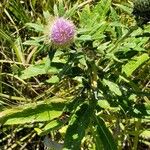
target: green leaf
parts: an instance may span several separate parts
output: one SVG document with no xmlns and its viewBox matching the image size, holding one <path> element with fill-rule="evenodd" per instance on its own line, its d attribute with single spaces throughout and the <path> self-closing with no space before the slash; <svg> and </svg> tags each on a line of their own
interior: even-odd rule
<svg viewBox="0 0 150 150">
<path fill-rule="evenodd" d="M 122 36 L 122 27 L 121 29 L 122 25 L 120 25 L 119 18 L 120 20 L 120 16 L 117 14 L 117 10 L 115 10 L 112 6 L 111 9 L 111 16 L 110 16 L 112 20 L 113 21 L 115 21 L 111 23 L 117 22 L 116 23 L 118 24 L 116 24 L 117 26 L 115 27 L 116 33 L 119 38 Z M 118 25 L 119 25 L 120 26 L 118 26 Z"/>
<path fill-rule="evenodd" d="M 19 77 L 22 79 L 27 79 L 38 75 L 50 73 L 48 74 L 57 74 L 58 73 L 58 69 L 54 67 L 49 67 L 48 71 L 46 70 L 45 65 L 46 64 L 38 64 L 36 65 L 32 65 L 28 67 L 28 68 L 23 71 L 22 70 L 22 75 Z"/>
<path fill-rule="evenodd" d="M 59 11 L 59 16 L 63 16 L 65 13 L 66 12 L 64 2 L 63 4 L 63 0 L 59 0 L 59 7 L 58 5 Z"/>
<path fill-rule="evenodd" d="M 118 7 L 129 14 L 129 15 L 132 14 L 132 10 L 133 12 L 132 8 L 124 5 L 118 4 L 113 4 Z"/>
<path fill-rule="evenodd" d="M 141 66 L 139 65 L 141 65 L 148 60 L 149 60 L 149 55 L 145 53 L 137 57 L 135 57 L 122 67 L 122 72 L 124 72 L 128 77 L 131 76 L 134 71 L 139 67 Z"/>
<path fill-rule="evenodd" d="M 21 63 L 25 64 L 25 60 L 23 50 L 21 38 L 17 38 L 13 45 L 13 47 L 14 49 L 19 62 L 23 62 Z"/>
<path fill-rule="evenodd" d="M 111 0 L 101 0 L 97 6 L 95 8 L 96 12 L 97 10 L 100 15 L 100 20 L 106 19 L 104 18 L 107 17 L 107 14 L 110 8 L 111 4 Z"/>
<path fill-rule="evenodd" d="M 47 74 L 48 72 L 51 67 L 51 57 L 50 59 L 47 55 L 47 58 L 45 60 L 45 66 L 44 68 L 46 72 Z"/>
<path fill-rule="evenodd" d="M 107 127 L 106 126 L 104 121 L 100 118 L 96 116 L 93 116 L 94 119 L 96 124 L 96 127 L 98 135 L 100 138 L 103 144 L 104 148 L 104 150 L 117 150 L 117 147 L 113 137 L 111 133 Z"/>
<path fill-rule="evenodd" d="M 37 122 L 46 121 L 48 121 L 60 116 L 65 105 L 65 101 L 67 100 L 56 98 L 52 98 L 46 102 L 44 101 L 40 101 L 36 103 L 32 103 L 21 106 L 16 107 L 9 109 L 3 110 L 5 111 L 0 112 L 0 123 L 1 123 L 5 125 L 21 124 Z"/>
<path fill-rule="evenodd" d="M 145 139 L 150 139 L 150 130 L 145 130 L 140 134 L 140 138 L 141 137 Z"/>
<path fill-rule="evenodd" d="M 80 108 L 72 117 L 67 130 L 66 132 L 65 139 L 64 147 L 65 149 L 78 150 L 80 149 L 81 141 L 83 138 L 85 134 L 85 131 L 88 126 L 89 125 L 92 112 L 91 110 L 92 110 L 88 104 L 83 104 Z"/>
<path fill-rule="evenodd" d="M 56 4 L 54 4 L 54 9 L 53 7 L 54 11 L 54 15 L 56 16 L 59 16 L 59 13 L 58 8 Z"/>
<path fill-rule="evenodd" d="M 104 148 L 103 144 L 100 138 L 101 137 L 99 137 L 97 132 L 94 133 L 95 142 L 96 150 L 103 150 Z"/>
<path fill-rule="evenodd" d="M 26 26 L 30 28 L 32 28 L 37 32 L 43 32 L 44 30 L 44 29 L 43 25 L 41 25 L 34 23 L 26 23 Z"/>
<path fill-rule="evenodd" d="M 37 41 L 33 40 L 28 40 L 24 42 L 23 41 L 23 45 L 29 45 L 36 46 L 40 46 L 40 45 Z"/>
<path fill-rule="evenodd" d="M 46 21 L 53 17 L 48 10 L 44 10 L 43 13 L 43 15 Z"/>
<path fill-rule="evenodd" d="M 100 100 L 99 99 L 98 104 L 101 108 L 108 109 L 110 108 L 110 105 L 107 100 Z"/>
<path fill-rule="evenodd" d="M 42 136 L 48 134 L 50 131 L 59 129 L 63 124 L 62 122 L 58 121 L 58 119 L 56 120 L 54 120 L 50 122 L 47 124 L 46 125 L 46 126 L 41 129 L 37 128 L 35 128 L 35 130 L 38 134 L 38 135 Z"/>
<path fill-rule="evenodd" d="M 65 12 L 64 17 L 65 18 L 69 18 L 73 16 L 76 12 L 78 7 L 78 6 L 77 2 L 75 5 L 74 3 L 74 6 Z"/>
<path fill-rule="evenodd" d="M 92 36 L 90 35 L 81 35 L 81 36 L 77 38 L 77 40 L 82 41 L 91 41 L 92 40 Z"/>
<path fill-rule="evenodd" d="M 13 41 L 12 37 L 11 37 L 2 29 L 0 29 L 0 38 L 2 38 L 12 44 L 13 44 Z"/>
<path fill-rule="evenodd" d="M 10 13 L 11 11 L 11 16 L 15 16 L 15 21 L 20 22 L 24 24 L 24 23 L 32 21 L 29 19 L 31 19 L 29 13 L 29 11 L 25 10 L 25 6 L 24 8 L 23 5 L 17 1 L 10 0 L 8 3 L 10 4 L 7 6 L 10 6 L 6 9 L 9 9 Z"/>
<path fill-rule="evenodd" d="M 59 78 L 57 76 L 53 76 L 49 79 L 45 81 L 48 83 L 58 83 L 59 82 Z"/>
<path fill-rule="evenodd" d="M 149 114 L 150 116 L 150 102 L 146 102 L 148 103 L 144 103 L 144 105 L 146 109 L 147 114 Z"/>
<path fill-rule="evenodd" d="M 24 65 L 25 61 L 24 54 L 23 53 L 22 42 L 20 38 L 17 38 L 14 42 L 14 39 L 6 33 L 6 32 L 1 29 L 0 30 L 0 37 L 9 42 L 11 45 L 17 57 L 18 61 L 23 63 Z"/>
<path fill-rule="evenodd" d="M 117 95 L 120 96 L 122 95 L 122 91 L 121 93 L 119 86 L 115 83 L 105 79 L 103 79 L 104 84 L 108 86 L 110 90 L 111 91 Z"/>
</svg>

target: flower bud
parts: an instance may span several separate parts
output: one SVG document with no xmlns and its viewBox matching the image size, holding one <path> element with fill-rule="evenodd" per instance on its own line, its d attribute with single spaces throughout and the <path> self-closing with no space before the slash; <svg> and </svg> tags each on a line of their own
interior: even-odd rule
<svg viewBox="0 0 150 150">
<path fill-rule="evenodd" d="M 68 46 L 72 41 L 73 43 L 73 41 L 75 34 L 75 28 L 74 24 L 70 21 L 61 17 L 62 18 L 56 18 L 53 23 L 51 27 L 50 36 L 51 42 L 56 46 L 62 47 L 64 46 Z"/>
</svg>

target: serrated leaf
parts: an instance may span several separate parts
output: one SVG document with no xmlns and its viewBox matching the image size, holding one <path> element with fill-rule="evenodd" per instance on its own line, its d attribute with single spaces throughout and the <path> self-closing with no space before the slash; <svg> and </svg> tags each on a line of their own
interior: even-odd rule
<svg viewBox="0 0 150 150">
<path fill-rule="evenodd" d="M 117 95 L 120 96 L 122 95 L 122 91 L 121 93 L 119 86 L 115 83 L 105 79 L 103 79 L 104 84 L 108 86 L 110 90 L 111 91 Z"/>
<path fill-rule="evenodd" d="M 63 16 L 64 18 L 68 18 L 72 17 L 75 13 L 78 7 L 78 6 L 77 2 L 75 5 L 74 3 L 74 6 L 68 10 L 67 10 Z"/>
<path fill-rule="evenodd" d="M 149 55 L 145 53 L 137 57 L 135 57 L 127 63 L 127 64 L 122 67 L 122 72 L 124 72 L 128 77 L 131 76 L 134 71 L 141 65 L 148 60 L 149 60 Z"/>
<path fill-rule="evenodd" d="M 100 20 L 102 20 L 106 17 L 111 5 L 111 0 L 101 0 L 95 8 L 95 12 L 96 10 L 100 15 Z"/>
</svg>

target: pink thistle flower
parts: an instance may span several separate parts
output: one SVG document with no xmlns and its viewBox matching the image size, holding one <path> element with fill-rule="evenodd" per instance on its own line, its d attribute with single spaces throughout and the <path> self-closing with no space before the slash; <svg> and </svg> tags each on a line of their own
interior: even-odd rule
<svg viewBox="0 0 150 150">
<path fill-rule="evenodd" d="M 57 46 L 61 46 L 60 47 L 69 45 L 72 41 L 73 43 L 73 41 L 75 34 L 75 28 L 74 24 L 70 21 L 66 19 L 62 18 L 59 18 L 55 19 L 55 20 L 52 25 L 50 34 L 50 38 L 53 44 Z"/>
</svg>

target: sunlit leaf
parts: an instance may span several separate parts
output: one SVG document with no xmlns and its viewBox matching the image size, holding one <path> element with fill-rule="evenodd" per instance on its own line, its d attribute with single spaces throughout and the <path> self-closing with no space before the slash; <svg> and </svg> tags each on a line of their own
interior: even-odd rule
<svg viewBox="0 0 150 150">
<path fill-rule="evenodd" d="M 42 136 L 47 134 L 51 131 L 53 130 L 57 130 L 64 124 L 62 122 L 58 121 L 58 118 L 57 120 L 53 120 L 45 125 L 42 129 L 36 128 L 35 127 L 35 131 L 39 134 L 38 135 Z"/>
<path fill-rule="evenodd" d="M 122 94 L 122 93 L 118 85 L 115 83 L 105 79 L 102 81 L 106 84 L 104 85 L 107 85 L 112 92 L 119 96 L 123 95 Z"/>
<path fill-rule="evenodd" d="M 22 79 L 26 79 L 39 75 L 46 74 L 47 73 L 54 74 L 58 73 L 58 69 L 54 67 L 50 67 L 47 72 L 46 68 L 45 70 L 45 64 L 39 64 L 35 65 L 32 65 L 28 67 L 28 68 L 23 71 L 22 70 L 22 75 L 19 77 Z"/>
<path fill-rule="evenodd" d="M 57 76 L 53 76 L 49 79 L 45 81 L 48 83 L 58 83 L 59 82 L 59 78 Z"/>
<path fill-rule="evenodd" d="M 32 28 L 37 32 L 43 32 L 44 30 L 44 29 L 43 25 L 41 25 L 34 23 L 26 23 L 26 26 L 30 28 Z"/>
<path fill-rule="evenodd" d="M 57 102 L 58 101 L 57 99 L 59 98 L 54 98 L 53 98 L 46 103 L 45 101 L 41 101 L 36 103 L 24 104 L 26 105 L 16 107 L 9 109 L 3 110 L 5 111 L 0 112 L 0 123 L 4 124 L 5 125 L 21 124 L 37 122 L 48 121 L 53 119 L 61 115 L 63 109 L 65 105 L 65 100 L 61 101 L 62 102 Z M 55 99 L 56 99 L 56 101 L 55 103 Z"/>
<path fill-rule="evenodd" d="M 134 71 L 141 65 L 148 60 L 149 60 L 149 55 L 145 53 L 137 57 L 135 57 L 122 67 L 122 72 L 124 72 L 128 77 L 131 76 Z"/>
<path fill-rule="evenodd" d="M 150 139 L 150 130 L 144 130 L 140 135 L 140 137 L 143 137 L 145 139 Z"/>
</svg>

